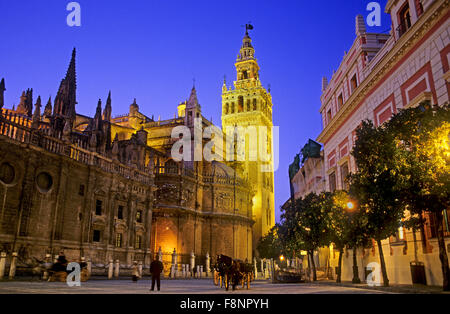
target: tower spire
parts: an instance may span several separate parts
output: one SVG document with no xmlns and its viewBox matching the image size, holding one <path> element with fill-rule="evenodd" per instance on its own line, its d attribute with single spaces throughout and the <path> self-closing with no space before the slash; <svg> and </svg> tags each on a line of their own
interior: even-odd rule
<svg viewBox="0 0 450 314">
<path fill-rule="evenodd" d="M 73 122 L 75 118 L 76 114 L 75 108 L 76 104 L 76 61 L 76 49 L 74 48 L 72 52 L 71 60 L 65 77 L 61 82 L 57 95 L 55 99 L 54 111 L 54 115 L 70 119 Z"/>
<path fill-rule="evenodd" d="M 5 81 L 3 77 L 0 83 L 0 114 L 1 112 L 2 107 L 3 109 L 4 103 L 4 91 L 6 90 L 5 85 Z"/>
<path fill-rule="evenodd" d="M 111 92 L 110 90 L 108 96 L 107 100 L 103 113 L 103 120 L 110 121 L 111 119 L 112 110 L 111 101 Z"/>
<path fill-rule="evenodd" d="M 192 88 L 191 93 L 189 99 L 187 103 L 187 107 L 189 108 L 200 107 L 197 96 L 196 91 L 195 85 Z M 194 82 L 195 83 L 195 79 Z"/>
<path fill-rule="evenodd" d="M 40 111 L 41 105 L 41 98 L 42 97 L 38 96 L 37 101 L 35 105 L 35 110 L 33 114 L 32 121 L 32 128 L 38 129 L 37 128 L 39 127 L 39 123 L 41 119 L 41 109 Z"/>
<path fill-rule="evenodd" d="M 51 96 L 49 96 L 49 99 L 44 109 L 44 117 L 50 117 L 52 113 L 52 107 L 51 100 Z"/>
</svg>

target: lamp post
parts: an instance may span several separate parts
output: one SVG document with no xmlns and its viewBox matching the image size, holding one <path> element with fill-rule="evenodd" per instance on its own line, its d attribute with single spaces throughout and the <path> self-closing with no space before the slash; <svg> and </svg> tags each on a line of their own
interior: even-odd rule
<svg viewBox="0 0 450 314">
<path fill-rule="evenodd" d="M 352 283 L 356 283 L 357 284 L 361 283 L 361 281 L 359 277 L 359 270 L 357 264 L 357 248 L 356 243 L 353 248 L 353 265 L 352 270 L 353 268 L 353 274 Z M 347 210 L 347 211 L 353 213 L 351 214 L 355 214 L 353 212 L 356 206 L 354 202 L 350 201 L 346 204 Z"/>
</svg>

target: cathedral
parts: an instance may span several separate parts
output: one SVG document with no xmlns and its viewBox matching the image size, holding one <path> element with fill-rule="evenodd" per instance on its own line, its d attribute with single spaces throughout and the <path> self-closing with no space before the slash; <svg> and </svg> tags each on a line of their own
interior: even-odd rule
<svg viewBox="0 0 450 314">
<path fill-rule="evenodd" d="M 5 79 L 0 82 L 0 251 L 9 254 L 18 253 L 18 269 L 27 267 L 63 251 L 70 262 L 85 258 L 100 267 L 118 259 L 121 265 L 128 266 L 134 261 L 139 261 L 148 266 L 155 253 L 162 254 L 164 262 L 171 263 L 173 254 L 177 252 L 177 264 L 188 264 L 193 253 L 197 264 L 204 265 L 207 254 L 214 259 L 217 254 L 224 254 L 239 259 L 253 260 L 259 239 L 274 225 L 274 185 L 273 172 L 259 172 L 260 161 L 229 162 L 225 161 L 175 161 L 170 154 L 176 139 L 171 138 L 172 130 L 179 125 L 194 129 L 194 118 L 200 119 L 203 129 L 213 124 L 203 116 L 194 85 L 187 100 L 179 103 L 176 117 L 167 120 L 155 119 L 144 114 L 135 98 L 126 115 L 112 117 L 113 99 L 110 91 L 105 104 L 99 99 L 94 118 L 77 113 L 76 52 L 74 48 L 68 69 L 53 102 L 50 98 L 44 108 L 40 96 L 33 100 L 33 88 L 22 92 L 18 108 L 7 109 L 4 105 Z M 263 88 L 259 78 L 259 68 L 249 36 L 247 31 L 236 62 L 237 78 L 233 87 L 227 87 L 225 81 L 222 91 L 222 127 L 235 126 L 272 126 L 272 102 L 270 92 Z M 269 150 L 272 149 L 272 136 L 269 130 Z"/>
</svg>

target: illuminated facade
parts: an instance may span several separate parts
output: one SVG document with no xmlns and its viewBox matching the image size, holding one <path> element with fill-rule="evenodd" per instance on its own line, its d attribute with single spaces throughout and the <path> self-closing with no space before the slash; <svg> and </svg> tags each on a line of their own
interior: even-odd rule
<svg viewBox="0 0 450 314">
<path fill-rule="evenodd" d="M 191 91 L 189 98 L 178 106 L 178 116 L 168 120 L 155 119 L 142 113 L 136 100 L 130 105 L 128 114 L 112 117 L 112 97 L 110 92 L 104 107 L 99 99 L 94 117 L 85 116 L 76 112 L 75 49 L 67 73 L 62 81 L 53 105 L 50 98 L 43 111 L 39 96 L 34 105 L 32 89 L 23 93 L 18 108 L 4 109 L 5 80 L 0 83 L 0 207 L 0 251 L 9 254 L 18 253 L 18 269 L 30 268 L 38 261 L 43 261 L 47 254 L 55 255 L 63 249 L 69 261 L 76 261 L 84 257 L 102 271 L 109 262 L 118 260 L 122 266 L 129 267 L 134 260 L 143 262 L 144 267 L 148 266 L 153 255 L 160 251 L 164 263 L 172 264 L 172 253 L 177 252 L 177 265 L 190 263 L 191 254 L 195 255 L 196 264 L 205 265 L 206 255 L 214 259 L 218 253 L 244 260 L 252 260 L 253 238 L 252 200 L 254 195 L 248 180 L 223 162 L 190 161 L 174 162 L 170 151 L 176 140 L 171 135 L 173 129 L 178 126 L 194 129 L 194 118 L 198 118 L 204 128 L 212 124 L 202 116 L 195 86 Z"/>
<path fill-rule="evenodd" d="M 253 229 L 253 248 L 257 246 L 259 239 L 266 234 L 275 225 L 274 182 L 274 176 L 273 171 L 269 172 L 260 171 L 265 166 L 273 166 L 272 111 L 272 99 L 270 92 L 263 87 L 259 77 L 259 66 L 255 57 L 255 51 L 252 45 L 252 41 L 247 31 L 243 39 L 243 43 L 237 58 L 235 65 L 238 77 L 234 83 L 234 88 L 226 86 L 226 81 L 224 81 L 222 92 L 222 127 L 225 133 L 227 128 L 242 127 L 246 128 L 250 126 L 259 127 L 267 127 L 267 139 L 258 132 L 256 136 L 245 135 L 245 161 L 236 163 L 241 171 L 243 176 L 247 178 L 255 191 L 255 195 L 252 200 L 252 211 L 255 222 Z M 270 159 L 260 158 L 260 150 L 257 159 L 252 160 L 250 153 L 252 139 L 260 143 L 265 143 L 266 139 L 268 145 L 264 145 Z"/>
<path fill-rule="evenodd" d="M 391 15 L 392 27 L 390 34 L 375 34 L 366 32 L 364 17 L 360 16 L 356 17 L 356 40 L 329 82 L 325 77 L 322 82 L 322 91 L 320 112 L 322 116 L 323 129 L 317 140 L 324 145 L 324 169 L 326 180 L 326 191 L 347 190 L 346 175 L 357 170 L 355 163 L 350 153 L 355 141 L 355 132 L 362 120 L 369 119 L 373 121 L 375 126 L 381 125 L 400 109 L 415 106 L 424 101 L 441 105 L 449 102 L 450 80 L 450 42 L 449 31 L 450 25 L 448 0 L 389 0 L 385 11 Z M 416 260 L 424 263 L 428 285 L 442 285 L 442 275 L 438 254 L 435 219 L 429 215 L 423 230 L 415 232 L 399 228 L 397 235 L 382 241 L 386 262 L 389 280 L 394 283 L 411 284 L 410 262 Z M 378 262 L 378 253 L 375 243 L 370 249 L 358 249 L 358 263 L 360 267 L 360 278 L 365 278 L 363 267 L 372 262 Z M 343 259 L 342 280 L 352 280 L 352 258 L 347 249 Z M 330 247 L 331 265 L 337 267 L 338 253 Z M 449 247 L 450 226 L 447 219 L 445 223 L 446 242 Z M 450 215 L 447 210 L 446 217 Z"/>
</svg>

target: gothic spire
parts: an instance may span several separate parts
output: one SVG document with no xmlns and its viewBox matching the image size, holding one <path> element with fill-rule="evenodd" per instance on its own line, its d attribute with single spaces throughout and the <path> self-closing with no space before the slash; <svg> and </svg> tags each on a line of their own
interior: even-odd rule
<svg viewBox="0 0 450 314">
<path fill-rule="evenodd" d="M 36 128 L 36 130 L 39 126 L 39 123 L 41 119 L 41 109 L 40 111 L 41 105 L 41 98 L 42 97 L 38 96 L 37 101 L 35 105 L 35 110 L 33 114 L 32 121 L 32 128 Z"/>
<path fill-rule="evenodd" d="M 17 107 L 17 113 L 31 117 L 32 115 L 32 90 L 28 89 L 25 91 L 23 91 L 21 96 L 19 105 Z"/>
<path fill-rule="evenodd" d="M 3 109 L 4 103 L 4 91 L 6 90 L 5 85 L 5 81 L 3 77 L 0 83 L 0 114 L 1 112 L 2 107 Z"/>
<path fill-rule="evenodd" d="M 187 103 L 187 107 L 190 108 L 196 107 L 200 107 L 197 96 L 195 85 L 192 88 L 191 93 L 189 99 Z"/>
<path fill-rule="evenodd" d="M 102 104 L 101 99 L 99 99 L 98 104 L 96 109 L 96 113 L 94 117 L 94 129 L 99 129 L 101 120 L 102 118 Z"/>
<path fill-rule="evenodd" d="M 51 100 L 51 96 L 50 96 L 48 101 L 45 107 L 43 115 L 45 116 L 43 117 L 50 117 L 52 113 L 52 107 Z"/>
<path fill-rule="evenodd" d="M 71 60 L 65 77 L 61 82 L 57 95 L 55 99 L 54 114 L 58 116 L 66 117 L 73 121 L 75 118 L 76 113 L 75 109 L 76 101 L 76 66 L 75 62 L 76 54 L 76 49 L 74 48 L 72 52 Z"/>
<path fill-rule="evenodd" d="M 108 121 L 112 120 L 111 119 L 112 110 L 111 101 L 111 92 L 110 90 L 108 96 L 104 111 L 103 112 L 103 120 Z"/>
</svg>

